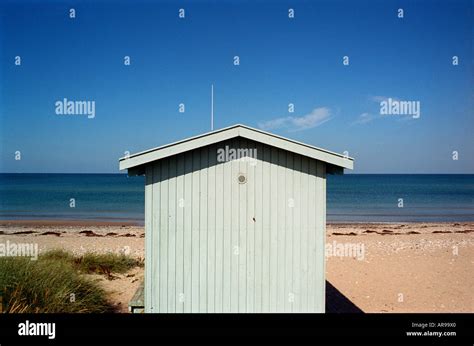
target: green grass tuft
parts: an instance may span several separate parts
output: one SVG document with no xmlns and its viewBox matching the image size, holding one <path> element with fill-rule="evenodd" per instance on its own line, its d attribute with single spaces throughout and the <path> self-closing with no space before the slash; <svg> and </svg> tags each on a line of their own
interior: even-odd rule
<svg viewBox="0 0 474 346">
<path fill-rule="evenodd" d="M 111 272 L 123 273 L 136 266 L 142 266 L 143 262 L 124 255 L 110 254 L 87 254 L 76 257 L 66 251 L 53 250 L 39 256 L 38 260 L 33 261 L 29 258 L 15 257 L 0 257 L 0 292 L 3 302 L 3 312 L 18 313 L 54 313 L 63 312 L 67 313 L 78 312 L 113 312 L 112 306 L 107 300 L 106 292 L 93 280 L 82 274 L 95 273 L 110 275 Z"/>
<path fill-rule="evenodd" d="M 122 254 L 109 253 L 105 254 L 86 253 L 85 255 L 74 259 L 74 264 L 82 271 L 88 273 L 106 274 L 115 273 L 123 273 L 137 266 L 143 266 L 143 262 Z"/>
</svg>

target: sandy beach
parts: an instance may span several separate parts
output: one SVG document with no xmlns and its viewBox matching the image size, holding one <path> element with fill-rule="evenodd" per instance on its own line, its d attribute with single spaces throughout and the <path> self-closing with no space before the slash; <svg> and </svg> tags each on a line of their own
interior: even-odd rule
<svg viewBox="0 0 474 346">
<path fill-rule="evenodd" d="M 329 257 L 327 261 L 327 280 L 359 308 L 365 312 L 474 312 L 474 296 L 471 291 L 474 286 L 474 223 L 411 223 L 409 224 L 352 224 L 328 225 L 327 243 L 336 242 L 363 243 L 365 250 L 365 259 Z"/>
<path fill-rule="evenodd" d="M 327 312 L 474 312 L 474 297 L 471 290 L 474 285 L 474 223 L 455 223 L 395 223 L 389 224 L 373 223 L 329 224 L 327 228 L 327 279 L 328 285 Z M 40 252 L 59 248 L 78 254 L 89 252 L 103 253 L 108 252 L 126 253 L 137 258 L 144 258 L 144 226 L 123 222 L 118 223 L 71 221 L 33 221 L 0 221 L 0 242 L 37 243 Z M 113 281 L 97 277 L 121 312 L 126 312 L 128 303 L 143 278 L 143 269 L 136 268 L 129 273 L 118 275 Z M 350 249 L 358 249 L 358 251 L 341 251 Z"/>
</svg>

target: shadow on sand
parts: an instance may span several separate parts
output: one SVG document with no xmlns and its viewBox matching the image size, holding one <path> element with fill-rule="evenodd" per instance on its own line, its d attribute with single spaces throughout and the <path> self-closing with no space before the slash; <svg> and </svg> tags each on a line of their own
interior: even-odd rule
<svg viewBox="0 0 474 346">
<path fill-rule="evenodd" d="M 328 281 L 326 281 L 326 313 L 363 313 L 363 311 L 353 303 Z"/>
</svg>

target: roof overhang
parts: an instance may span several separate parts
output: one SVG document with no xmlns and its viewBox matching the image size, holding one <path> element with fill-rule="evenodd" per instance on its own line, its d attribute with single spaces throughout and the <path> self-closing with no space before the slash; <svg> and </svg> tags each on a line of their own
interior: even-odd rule
<svg viewBox="0 0 474 346">
<path fill-rule="evenodd" d="M 239 124 L 172 143 L 128 156 L 120 158 L 119 163 L 120 170 L 128 169 L 129 176 L 144 174 L 144 167 L 148 163 L 179 154 L 202 147 L 228 140 L 234 138 L 241 137 L 298 154 L 303 156 L 322 161 L 327 163 L 327 172 L 331 174 L 342 174 L 344 169 L 353 169 L 353 158 L 332 152 L 303 143 L 299 142 Z"/>
</svg>

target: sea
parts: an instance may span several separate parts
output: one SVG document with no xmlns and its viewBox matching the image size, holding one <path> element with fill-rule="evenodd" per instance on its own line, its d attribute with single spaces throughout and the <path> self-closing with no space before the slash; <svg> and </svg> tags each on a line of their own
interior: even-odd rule
<svg viewBox="0 0 474 346">
<path fill-rule="evenodd" d="M 327 222 L 457 222 L 474 221 L 474 174 L 457 175 L 419 174 L 348 174 L 344 175 L 329 175 L 327 181 Z M 0 220 L 79 220 L 144 223 L 144 177 L 129 177 L 124 174 L 0 174 Z"/>
</svg>

